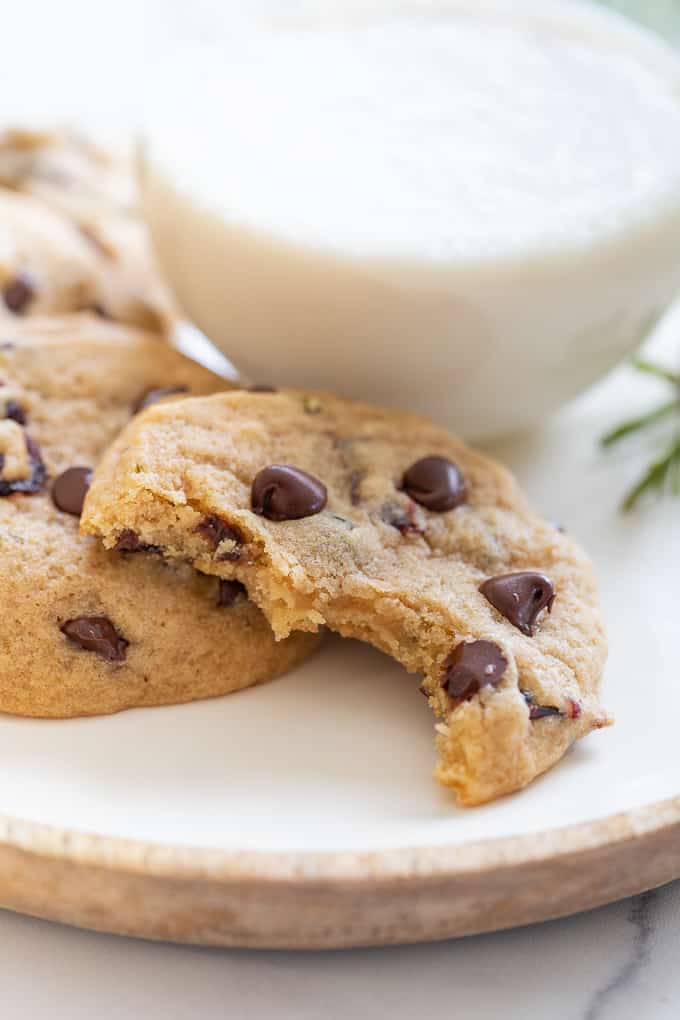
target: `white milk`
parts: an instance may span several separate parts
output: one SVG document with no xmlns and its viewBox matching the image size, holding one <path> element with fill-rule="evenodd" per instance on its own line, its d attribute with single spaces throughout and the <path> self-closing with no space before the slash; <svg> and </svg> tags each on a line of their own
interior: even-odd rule
<svg viewBox="0 0 680 1020">
<path fill-rule="evenodd" d="M 489 434 L 535 421 L 597 376 L 640 339 L 680 283 L 680 69 L 664 46 L 610 14 L 580 4 L 455 0 L 436 4 L 398 3 L 335 17 L 333 24 L 321 16 L 244 35 L 198 54 L 185 53 L 154 112 L 147 167 L 147 208 L 162 260 L 188 312 L 246 373 L 260 381 L 332 388 L 351 395 L 417 408 L 474 435 Z"/>
</svg>

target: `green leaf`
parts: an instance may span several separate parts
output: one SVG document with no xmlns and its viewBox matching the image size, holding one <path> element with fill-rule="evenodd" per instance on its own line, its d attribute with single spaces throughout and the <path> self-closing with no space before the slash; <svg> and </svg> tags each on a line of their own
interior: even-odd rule
<svg viewBox="0 0 680 1020">
<path fill-rule="evenodd" d="M 680 399 L 676 398 L 656 407 L 652 411 L 623 423 L 602 436 L 600 442 L 603 447 L 607 447 L 623 438 L 664 418 L 673 412 L 680 410 Z"/>
<path fill-rule="evenodd" d="M 675 386 L 680 386 L 680 374 L 674 373 L 665 367 L 658 364 L 639 357 L 632 357 L 631 362 L 632 366 L 637 370 L 644 373 L 653 375 Z"/>
<path fill-rule="evenodd" d="M 674 496 L 680 495 L 680 447 L 673 461 L 673 469 L 671 475 L 671 491 Z"/>
<path fill-rule="evenodd" d="M 672 491 L 677 492 L 678 480 L 678 473 L 680 462 L 680 436 L 676 436 L 671 444 L 661 456 L 654 460 L 640 480 L 629 492 L 623 501 L 622 508 L 624 512 L 629 512 L 634 509 L 642 495 L 647 492 L 662 490 L 667 480 L 671 481 Z"/>
</svg>

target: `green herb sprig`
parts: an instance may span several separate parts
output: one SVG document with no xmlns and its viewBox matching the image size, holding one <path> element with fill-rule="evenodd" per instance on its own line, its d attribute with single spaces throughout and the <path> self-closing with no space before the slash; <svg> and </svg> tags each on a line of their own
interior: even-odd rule
<svg viewBox="0 0 680 1020">
<path fill-rule="evenodd" d="M 668 426 L 669 435 L 665 434 L 660 452 L 651 462 L 644 473 L 626 495 L 622 503 L 622 510 L 627 513 L 634 509 L 643 495 L 650 493 L 662 494 L 669 491 L 676 496 L 680 495 L 680 373 L 675 373 L 656 363 L 640 358 L 634 358 L 631 363 L 636 370 L 662 380 L 672 388 L 672 396 L 655 406 L 644 414 L 623 422 L 602 436 L 600 442 L 603 447 L 608 448 L 623 439 L 655 425 L 663 424 Z"/>
</svg>

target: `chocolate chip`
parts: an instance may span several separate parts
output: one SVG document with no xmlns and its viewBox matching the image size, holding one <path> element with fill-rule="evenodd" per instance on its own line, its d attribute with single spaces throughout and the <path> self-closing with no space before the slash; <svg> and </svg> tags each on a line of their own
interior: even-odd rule
<svg viewBox="0 0 680 1020">
<path fill-rule="evenodd" d="M 26 425 L 27 419 L 25 411 L 17 401 L 11 399 L 7 401 L 5 409 L 5 418 L 13 420 L 20 425 Z"/>
<path fill-rule="evenodd" d="M 440 512 L 451 510 L 465 501 L 467 493 L 464 479 L 456 464 L 445 458 L 437 456 L 429 456 L 416 461 L 404 474 L 401 487 L 415 501 L 430 510 Z"/>
<path fill-rule="evenodd" d="M 53 483 L 51 491 L 52 499 L 57 508 L 67 513 L 77 516 L 81 514 L 85 497 L 89 487 L 92 475 L 92 469 L 84 466 L 76 466 L 67 469 L 58 476 Z"/>
<path fill-rule="evenodd" d="M 533 636 L 536 620 L 543 608 L 550 612 L 556 596 L 552 582 L 545 575 L 535 572 L 516 572 L 488 578 L 478 589 L 494 607 L 525 635 Z"/>
<path fill-rule="evenodd" d="M 119 534 L 115 546 L 115 550 L 123 552 L 132 552 L 139 551 L 143 546 L 136 532 L 131 529 L 127 528 L 122 530 Z"/>
<path fill-rule="evenodd" d="M 454 701 L 470 700 L 483 686 L 497 686 L 507 667 L 507 661 L 498 646 L 486 640 L 459 643 L 450 653 L 444 662 L 442 670 L 442 687 Z"/>
<path fill-rule="evenodd" d="M 560 710 L 552 706 L 534 705 L 530 705 L 529 715 L 531 720 L 552 716 L 561 715 Z"/>
<path fill-rule="evenodd" d="M 60 627 L 61 632 L 70 640 L 85 650 L 95 652 L 107 661 L 118 662 L 125 660 L 125 652 L 129 642 L 118 633 L 109 619 L 101 616 L 86 616 L 73 619 L 66 622 Z"/>
<path fill-rule="evenodd" d="M 206 538 L 214 551 L 224 542 L 231 542 L 240 547 L 243 543 L 243 535 L 235 528 L 229 525 L 217 515 L 206 515 L 197 525 L 196 530 Z M 239 559 L 241 554 L 238 548 L 230 548 L 220 551 L 218 559 L 226 561 Z"/>
<path fill-rule="evenodd" d="M 247 392 L 256 393 L 276 393 L 279 391 L 274 387 L 267 384 L 253 384 L 247 387 Z"/>
<path fill-rule="evenodd" d="M 319 513 L 327 504 L 327 490 L 323 483 L 313 476 L 291 465 L 271 465 L 259 471 L 252 482 L 251 503 L 253 511 L 273 521 L 284 521 L 303 518 Z"/>
<path fill-rule="evenodd" d="M 44 486 L 47 476 L 46 468 L 43 462 L 39 445 L 30 437 L 26 435 L 25 440 L 31 466 L 31 473 L 28 478 L 9 481 L 4 480 L 0 477 L 0 497 L 6 497 L 16 493 L 33 494 L 39 492 Z M 0 454 L 0 476 L 4 463 L 4 456 Z"/>
<path fill-rule="evenodd" d="M 141 542 L 137 533 L 133 529 L 125 528 L 119 534 L 116 543 L 114 547 L 116 551 L 127 553 L 147 551 L 157 553 L 161 553 L 161 547 L 156 545 Z"/>
<path fill-rule="evenodd" d="M 540 705 L 535 703 L 534 696 L 532 692 L 523 689 L 521 692 L 529 706 L 529 716 L 531 720 L 552 716 L 561 716 L 562 714 L 560 710 L 552 706 Z"/>
<path fill-rule="evenodd" d="M 410 501 L 406 508 L 396 504 L 385 504 L 381 507 L 380 516 L 383 522 L 397 529 L 404 536 L 411 534 L 420 535 L 424 535 L 424 529 L 418 521 L 416 515 L 416 506 Z"/>
<path fill-rule="evenodd" d="M 28 274 L 23 273 L 19 273 L 4 285 L 2 292 L 2 296 L 5 304 L 9 311 L 17 315 L 21 315 L 27 310 L 28 306 L 35 294 L 35 286 Z"/>
<path fill-rule="evenodd" d="M 182 385 L 161 388 L 149 389 L 143 392 L 132 405 L 132 413 L 136 414 L 166 397 L 180 393 L 186 393 L 189 387 Z"/>
<path fill-rule="evenodd" d="M 239 596 L 245 596 L 247 599 L 247 592 L 245 586 L 240 582 L 236 580 L 228 580 L 220 579 L 217 605 L 220 607 L 228 607 L 232 606 Z"/>
</svg>

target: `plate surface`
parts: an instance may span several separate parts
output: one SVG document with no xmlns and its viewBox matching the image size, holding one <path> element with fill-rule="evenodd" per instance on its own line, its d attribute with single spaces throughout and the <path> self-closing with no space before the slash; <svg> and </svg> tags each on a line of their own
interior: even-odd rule
<svg viewBox="0 0 680 1020">
<path fill-rule="evenodd" d="M 540 512 L 561 523 L 585 545 L 595 559 L 611 646 L 604 700 L 617 716 L 617 726 L 578 743 L 559 766 L 521 793 L 482 808 L 457 809 L 450 794 L 433 783 L 433 720 L 412 676 L 366 646 L 331 638 L 313 659 L 285 679 L 220 700 L 64 722 L 25 720 L 0 715 L 0 901 L 11 908 L 101 929 L 172 939 L 223 944 L 320 947 L 432 938 L 521 923 L 594 905 L 680 875 L 680 691 L 678 659 L 679 503 L 655 502 L 624 518 L 616 505 L 645 462 L 636 442 L 604 456 L 595 441 L 605 428 L 650 403 L 661 384 L 623 368 L 542 429 L 493 449 L 519 476 Z M 677 358 L 680 312 L 659 329 L 653 352 Z"/>
</svg>

